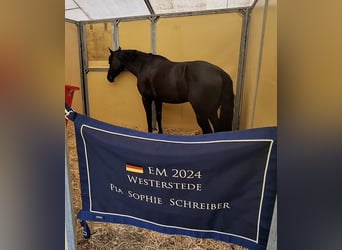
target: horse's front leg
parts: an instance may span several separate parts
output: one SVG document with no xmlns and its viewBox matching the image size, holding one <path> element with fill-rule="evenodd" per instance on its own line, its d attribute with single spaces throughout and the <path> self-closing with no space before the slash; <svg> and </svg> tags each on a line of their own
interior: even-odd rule
<svg viewBox="0 0 342 250">
<path fill-rule="evenodd" d="M 163 132 L 161 123 L 162 115 L 162 102 L 155 100 L 154 101 L 156 109 L 156 118 L 158 125 L 158 131 L 161 135 Z"/>
<path fill-rule="evenodd" d="M 146 117 L 148 128 L 148 132 L 152 132 L 152 100 L 143 96 L 142 95 L 142 99 L 146 115 Z"/>
</svg>

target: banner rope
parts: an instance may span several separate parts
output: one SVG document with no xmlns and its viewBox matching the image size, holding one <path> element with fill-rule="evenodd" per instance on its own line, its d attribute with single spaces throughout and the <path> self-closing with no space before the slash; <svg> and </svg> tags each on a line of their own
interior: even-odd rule
<svg viewBox="0 0 342 250">
<path fill-rule="evenodd" d="M 71 108 L 66 102 L 65 105 L 65 116 L 64 114 L 65 119 L 70 121 L 74 121 L 75 117 L 77 113 L 72 109 Z"/>
</svg>

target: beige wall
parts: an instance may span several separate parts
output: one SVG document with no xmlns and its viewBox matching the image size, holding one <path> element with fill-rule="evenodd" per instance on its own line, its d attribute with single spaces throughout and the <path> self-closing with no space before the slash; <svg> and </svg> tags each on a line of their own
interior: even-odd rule
<svg viewBox="0 0 342 250">
<path fill-rule="evenodd" d="M 158 20 L 156 34 L 156 52 L 165 56 L 174 61 L 204 60 L 219 66 L 223 69 L 232 77 L 235 89 L 236 83 L 240 41 L 240 35 L 241 19 L 238 14 L 225 14 L 207 15 L 170 18 L 165 18 Z M 166 126 L 173 128 L 200 129 L 196 121 L 195 115 L 190 103 L 176 105 L 172 104 L 163 104 L 163 110 L 164 114 L 163 121 Z"/>
<path fill-rule="evenodd" d="M 80 73 L 79 53 L 78 36 L 77 27 L 74 23 L 65 22 L 65 81 L 64 85 L 70 85 L 79 87 L 81 86 Z M 77 89 L 74 93 L 72 105 L 72 108 L 79 113 L 83 113 L 82 98 L 81 91 Z"/>
<path fill-rule="evenodd" d="M 89 109 L 89 115 L 93 118 L 112 124 L 136 129 L 146 131 L 147 127 L 145 115 L 140 95 L 136 86 L 136 79 L 130 72 L 124 72 L 119 75 L 113 83 L 107 82 L 107 72 L 91 72 L 87 73 Z M 119 22 L 119 43 L 122 49 L 138 49 L 146 52 L 150 52 L 150 43 L 151 29 L 150 21 L 146 20 L 137 21 Z M 99 23 L 96 31 L 93 26 L 93 30 L 89 32 L 90 25 L 85 26 L 88 36 L 88 40 L 91 36 L 91 45 L 87 48 L 90 52 L 94 49 L 102 51 L 101 57 L 91 57 L 90 66 L 108 68 L 108 58 L 109 54 L 108 47 L 112 48 L 112 40 L 107 39 L 107 44 L 103 44 L 100 38 L 102 33 L 108 33 L 102 23 L 102 29 Z"/>
<path fill-rule="evenodd" d="M 112 24 L 108 22 L 107 23 L 103 23 L 85 24 L 86 41 L 87 39 L 86 46 L 88 63 L 88 67 L 94 68 L 101 67 L 108 67 L 108 48 L 112 48 Z"/>
<path fill-rule="evenodd" d="M 125 127 L 134 128 L 146 131 L 147 127 L 145 119 L 145 113 L 142 104 L 141 97 L 137 90 L 135 77 L 131 74 L 127 72 L 120 74 L 113 83 L 109 83 L 106 78 L 107 74 L 106 72 L 89 72 L 87 76 L 88 76 L 89 115 L 93 118 L 112 124 Z"/>
<path fill-rule="evenodd" d="M 277 8 L 276 4 L 271 3 L 275 1 L 270 1 L 271 4 L 268 9 L 266 27 L 265 32 L 263 52 L 262 56 L 260 72 L 259 85 L 257 93 L 256 102 L 254 121 L 254 127 L 277 126 Z"/>
<path fill-rule="evenodd" d="M 277 125 L 277 86 L 276 78 L 277 74 L 276 43 L 277 33 L 276 26 L 276 2 L 272 1 L 267 10 L 264 38 L 262 40 L 262 25 L 264 18 L 264 5 L 265 1 L 260 0 L 252 12 L 250 24 L 245 73 L 244 89 L 242 101 L 240 129 L 244 129 Z"/>
</svg>

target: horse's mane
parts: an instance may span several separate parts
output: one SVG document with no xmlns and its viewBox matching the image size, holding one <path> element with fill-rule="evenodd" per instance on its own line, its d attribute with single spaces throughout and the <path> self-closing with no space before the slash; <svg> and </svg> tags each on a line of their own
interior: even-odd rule
<svg viewBox="0 0 342 250">
<path fill-rule="evenodd" d="M 168 60 L 166 57 L 156 54 L 148 53 L 148 55 L 153 55 L 151 56 L 157 57 Z"/>
<path fill-rule="evenodd" d="M 127 49 L 129 50 L 125 50 L 117 51 L 120 53 L 119 56 L 122 60 L 127 61 L 133 61 L 137 59 L 139 57 L 144 57 L 151 56 L 166 60 L 169 60 L 165 57 L 160 55 L 149 53 L 147 53 L 140 51 L 132 49 Z"/>
</svg>

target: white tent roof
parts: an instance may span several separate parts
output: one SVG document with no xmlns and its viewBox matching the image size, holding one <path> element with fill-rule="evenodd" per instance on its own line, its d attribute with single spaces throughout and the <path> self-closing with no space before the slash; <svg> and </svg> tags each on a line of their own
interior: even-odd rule
<svg viewBox="0 0 342 250">
<path fill-rule="evenodd" d="M 246 7 L 251 6 L 255 0 L 175 0 L 95 0 L 65 0 L 65 18 L 76 21 L 91 21 L 129 17 L 147 16 L 153 14 L 163 14 L 187 12 L 191 12 L 213 10 Z"/>
</svg>

